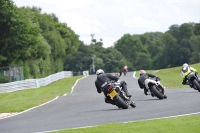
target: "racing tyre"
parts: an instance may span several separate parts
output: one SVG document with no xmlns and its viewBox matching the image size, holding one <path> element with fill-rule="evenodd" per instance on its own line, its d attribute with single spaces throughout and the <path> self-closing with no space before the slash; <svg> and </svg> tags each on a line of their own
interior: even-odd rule
<svg viewBox="0 0 200 133">
<path fill-rule="evenodd" d="M 151 85 L 151 90 L 156 97 L 160 99 L 164 99 L 164 95 L 158 91 L 155 85 L 153 85 L 152 87 Z"/>
<path fill-rule="evenodd" d="M 195 79 L 194 78 L 193 83 L 196 87 L 199 92 L 200 92 L 200 86 L 197 80 Z"/>
<path fill-rule="evenodd" d="M 128 107 L 128 106 L 124 100 L 117 94 L 114 98 L 113 100 L 114 100 L 117 106 L 122 108 L 123 109 L 127 109 Z"/>
</svg>

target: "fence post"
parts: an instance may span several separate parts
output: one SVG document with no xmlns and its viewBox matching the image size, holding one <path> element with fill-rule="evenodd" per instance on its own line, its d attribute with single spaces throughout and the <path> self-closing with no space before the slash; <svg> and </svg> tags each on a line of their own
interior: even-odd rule
<svg viewBox="0 0 200 133">
<path fill-rule="evenodd" d="M 35 79 L 36 84 L 36 88 L 39 88 L 40 86 L 38 80 L 39 79 Z"/>
</svg>

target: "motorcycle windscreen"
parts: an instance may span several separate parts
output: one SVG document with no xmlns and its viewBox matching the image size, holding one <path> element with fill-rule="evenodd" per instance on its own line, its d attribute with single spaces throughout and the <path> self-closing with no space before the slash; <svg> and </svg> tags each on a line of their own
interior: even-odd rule
<svg viewBox="0 0 200 133">
<path fill-rule="evenodd" d="M 180 75 L 182 78 L 184 74 L 181 70 Z"/>
</svg>

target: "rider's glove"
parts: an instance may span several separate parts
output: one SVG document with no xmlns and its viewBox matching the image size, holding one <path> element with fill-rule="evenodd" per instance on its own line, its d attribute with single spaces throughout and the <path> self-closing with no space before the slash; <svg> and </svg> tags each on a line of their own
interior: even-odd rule
<svg viewBox="0 0 200 133">
<path fill-rule="evenodd" d="M 160 81 L 160 78 L 158 77 L 156 77 L 156 81 Z"/>
<path fill-rule="evenodd" d="M 119 73 L 117 73 L 114 75 L 120 77 L 122 75 Z"/>
<path fill-rule="evenodd" d="M 182 84 L 185 85 L 187 83 L 183 81 L 182 80 Z"/>
</svg>

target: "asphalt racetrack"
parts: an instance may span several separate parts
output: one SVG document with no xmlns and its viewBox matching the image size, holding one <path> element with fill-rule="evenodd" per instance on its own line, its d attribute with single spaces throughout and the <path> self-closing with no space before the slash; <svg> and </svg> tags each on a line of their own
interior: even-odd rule
<svg viewBox="0 0 200 133">
<path fill-rule="evenodd" d="M 118 122 L 125 122 L 141 120 L 181 115 L 200 112 L 200 92 L 192 89 L 166 89 L 166 94 L 168 98 L 163 100 L 159 100 L 154 97 L 144 95 L 143 90 L 140 89 L 137 82 L 137 79 L 133 78 L 133 72 L 129 72 L 126 76 L 122 75 L 120 79 L 127 81 L 129 93 L 133 95 L 133 99 L 136 103 L 136 108 L 129 107 L 127 110 L 119 109 L 115 106 L 104 102 L 104 97 L 103 93 L 98 94 L 95 87 L 94 82 L 96 78 L 96 75 L 91 75 L 82 79 L 78 81 L 73 90 L 71 94 L 67 94 L 67 96 L 61 96 L 51 102 L 17 115 L 0 120 L 0 133 L 31 133 L 53 131 L 63 129 L 76 128 L 80 127 L 91 126 L 109 123 Z"/>
</svg>

